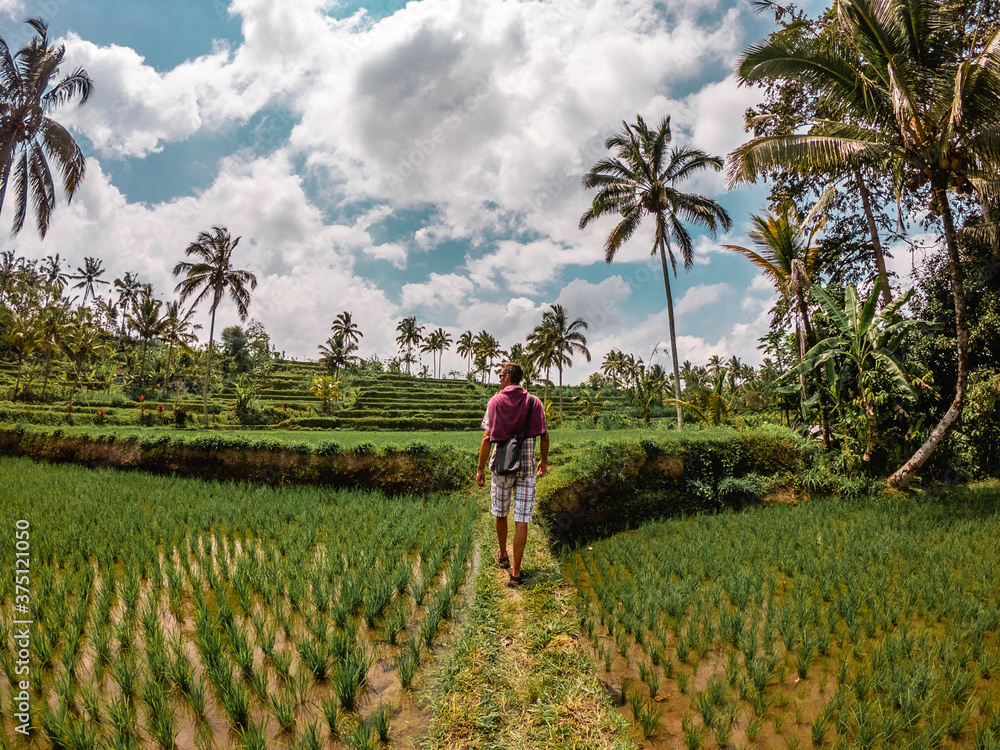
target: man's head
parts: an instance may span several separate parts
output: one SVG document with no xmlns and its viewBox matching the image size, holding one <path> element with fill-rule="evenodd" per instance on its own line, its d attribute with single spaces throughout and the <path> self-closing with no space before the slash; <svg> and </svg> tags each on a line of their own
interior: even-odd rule
<svg viewBox="0 0 1000 750">
<path fill-rule="evenodd" d="M 512 362 L 505 362 L 500 369 L 500 377 L 502 378 L 506 377 L 509 384 L 518 385 L 522 381 L 523 373 L 521 366 L 519 364 Z"/>
</svg>

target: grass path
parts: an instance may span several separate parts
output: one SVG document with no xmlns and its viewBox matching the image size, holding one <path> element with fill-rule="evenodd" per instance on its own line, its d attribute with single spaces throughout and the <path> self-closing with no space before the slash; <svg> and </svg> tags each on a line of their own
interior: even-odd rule
<svg viewBox="0 0 1000 750">
<path fill-rule="evenodd" d="M 430 732 L 429 747 L 456 750 L 471 748 L 516 750 L 559 749 L 623 750 L 636 747 L 620 714 L 612 708 L 592 662 L 579 644 L 572 602 L 576 592 L 564 580 L 543 533 L 534 524 L 530 528 L 524 567 L 529 577 L 524 586 L 513 591 L 505 586 L 509 576 L 494 563 L 495 541 L 492 516 L 484 513 L 479 524 L 482 564 L 477 575 L 463 633 L 455 644 L 449 661 L 438 677 L 437 700 Z"/>
</svg>

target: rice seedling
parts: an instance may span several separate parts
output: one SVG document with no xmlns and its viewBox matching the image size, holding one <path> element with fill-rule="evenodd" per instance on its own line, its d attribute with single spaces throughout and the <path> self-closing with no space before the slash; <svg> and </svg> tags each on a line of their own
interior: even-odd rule
<svg viewBox="0 0 1000 750">
<path fill-rule="evenodd" d="M 750 742 L 754 742 L 763 727 L 763 716 L 755 715 L 749 719 L 745 733 L 747 738 Z"/>
<path fill-rule="evenodd" d="M 312 674 L 317 683 L 323 683 L 328 679 L 331 662 L 331 655 L 327 640 L 317 641 L 302 639 L 296 645 L 302 663 Z"/>
<path fill-rule="evenodd" d="M 364 599 L 364 615 L 365 621 L 369 628 L 373 628 L 376 621 L 381 615 L 391 601 L 395 588 L 393 580 L 378 570 L 376 580 L 371 582 Z"/>
<path fill-rule="evenodd" d="M 686 662 L 691 650 L 691 646 L 688 640 L 688 634 L 680 635 L 675 643 L 677 659 L 682 663 Z"/>
<path fill-rule="evenodd" d="M 78 684 L 75 678 L 64 671 L 55 678 L 55 692 L 61 704 L 68 707 L 73 704 Z"/>
<path fill-rule="evenodd" d="M 92 685 L 84 685 L 81 689 L 81 696 L 85 711 L 90 721 L 94 723 L 100 723 L 101 719 L 101 696 L 99 691 Z"/>
<path fill-rule="evenodd" d="M 121 658 L 112 665 L 112 674 L 115 680 L 118 684 L 122 695 L 128 698 L 135 698 L 137 686 L 138 670 L 135 661 L 130 658 Z"/>
<path fill-rule="evenodd" d="M 173 718 L 173 713 L 169 705 L 169 697 L 160 682 L 150 681 L 145 684 L 142 693 L 142 698 L 147 707 L 147 729 L 162 750 L 170 750 L 174 747 L 174 743 L 177 733 L 174 727 Z"/>
<path fill-rule="evenodd" d="M 812 744 L 817 747 L 822 747 L 828 727 L 826 717 L 821 714 L 812 721 L 810 727 Z"/>
<path fill-rule="evenodd" d="M 662 667 L 665 677 L 668 679 L 672 678 L 674 670 L 675 664 L 674 660 L 669 657 L 665 657 L 662 662 Z"/>
<path fill-rule="evenodd" d="M 268 675 L 266 670 L 262 669 L 254 672 L 250 680 L 250 686 L 253 691 L 262 702 L 267 700 L 268 695 L 270 691 Z"/>
<path fill-rule="evenodd" d="M 270 657 L 273 653 L 276 640 L 276 633 L 274 628 L 269 625 L 262 625 L 257 632 L 257 642 L 262 652 L 266 657 Z"/>
<path fill-rule="evenodd" d="M 706 693 L 700 693 L 697 698 L 697 707 L 702 717 L 704 726 L 710 728 L 714 725 L 716 714 L 716 705 Z"/>
<path fill-rule="evenodd" d="M 655 733 L 659 725 L 661 718 L 661 714 L 659 709 L 654 702 L 644 701 L 636 718 L 642 729 L 644 737 L 648 739 Z"/>
<path fill-rule="evenodd" d="M 339 722 L 338 724 L 339 714 L 338 704 L 335 697 L 322 699 L 321 705 L 321 709 L 329 730 L 331 736 L 336 737 L 339 733 Z"/>
<path fill-rule="evenodd" d="M 205 699 L 204 682 L 196 678 L 192 678 L 189 688 L 185 693 L 185 697 L 190 707 L 196 718 L 200 720 L 205 718 Z"/>
<path fill-rule="evenodd" d="M 706 686 L 706 693 L 714 704 L 721 707 L 725 701 L 729 684 L 726 680 L 716 677 L 712 677 L 708 682 Z"/>
<path fill-rule="evenodd" d="M 732 738 L 733 732 L 732 722 L 721 721 L 715 726 L 714 736 L 716 744 L 720 748 L 728 747 Z"/>
<path fill-rule="evenodd" d="M 363 720 L 350 730 L 344 733 L 344 739 L 347 745 L 354 750 L 374 750 L 377 746 L 377 735 L 374 729 L 368 725 Z"/>
<path fill-rule="evenodd" d="M 379 707 L 370 715 L 369 720 L 373 729 L 376 731 L 381 742 L 387 743 L 393 711 L 392 705 L 380 703 Z"/>
<path fill-rule="evenodd" d="M 237 728 L 236 733 L 240 747 L 244 750 L 267 750 L 267 727 L 269 722 L 267 717 L 263 717 L 259 723 L 249 720 L 245 726 Z"/>
<path fill-rule="evenodd" d="M 240 682 L 233 682 L 219 692 L 219 700 L 222 706 L 234 728 L 241 730 L 246 729 L 250 720 L 250 697 Z"/>
<path fill-rule="evenodd" d="M 690 675 L 687 671 L 683 671 L 678 673 L 676 678 L 679 690 L 682 694 L 686 694 L 687 690 L 687 686 Z"/>
<path fill-rule="evenodd" d="M 72 715 L 67 715 L 64 722 L 65 736 L 65 747 L 69 750 L 96 750 L 97 746 L 97 740 L 95 728 L 87 722 L 82 720 L 78 721 L 73 718 Z"/>
<path fill-rule="evenodd" d="M 638 722 L 638 718 L 643 708 L 643 696 L 637 691 L 628 692 L 627 701 L 632 711 L 633 717 L 636 722 Z M 626 696 L 623 681 L 623 690 L 622 694 L 624 699 Z"/>
<path fill-rule="evenodd" d="M 282 732 L 289 733 L 294 732 L 296 721 L 296 714 L 295 716 L 296 705 L 295 696 L 287 690 L 280 693 L 270 695 L 268 699 L 273 712 Z"/>
<path fill-rule="evenodd" d="M 747 665 L 747 670 L 750 681 L 758 693 L 764 693 L 773 673 L 773 664 L 764 659 L 753 661 Z"/>
<path fill-rule="evenodd" d="M 349 711 L 354 709 L 359 693 L 367 685 L 367 674 L 374 661 L 374 657 L 362 646 L 356 646 L 345 655 L 344 659 L 339 662 L 333 683 L 334 690 L 341 706 Z"/>
<path fill-rule="evenodd" d="M 655 668 L 651 668 L 648 672 L 644 681 L 649 690 L 650 698 L 653 699 L 657 696 L 660 686 L 660 677 L 659 673 Z"/>
<path fill-rule="evenodd" d="M 948 715 L 944 723 L 944 729 L 947 735 L 953 739 L 958 738 L 971 720 L 975 708 L 974 702 L 971 698 L 960 709 L 958 705 L 951 705 Z"/>
<path fill-rule="evenodd" d="M 312 683 L 309 671 L 302 669 L 297 669 L 295 674 L 291 682 L 291 689 L 296 697 L 297 704 L 302 705 L 306 702 Z"/>
<path fill-rule="evenodd" d="M 292 655 L 290 651 L 274 651 L 271 656 L 270 661 L 277 675 L 283 682 L 287 683 L 291 680 L 290 668 L 292 659 Z"/>
<path fill-rule="evenodd" d="M 322 741 L 318 724 L 314 721 L 307 724 L 292 746 L 294 750 L 321 750 L 322 746 Z"/>
<path fill-rule="evenodd" d="M 702 747 L 707 730 L 703 727 L 695 725 L 691 714 L 686 714 L 682 719 L 682 730 L 684 734 L 685 747 L 689 750 L 698 750 Z"/>
</svg>

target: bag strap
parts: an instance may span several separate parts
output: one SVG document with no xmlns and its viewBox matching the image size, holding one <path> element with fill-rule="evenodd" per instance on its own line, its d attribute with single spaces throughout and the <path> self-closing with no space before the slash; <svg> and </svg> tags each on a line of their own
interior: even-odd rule
<svg viewBox="0 0 1000 750">
<path fill-rule="evenodd" d="M 529 400 L 529 406 L 522 434 L 518 436 L 519 440 L 524 439 L 524 435 L 530 430 L 531 419 L 533 410 L 533 397 L 529 394 L 528 398 Z"/>
</svg>

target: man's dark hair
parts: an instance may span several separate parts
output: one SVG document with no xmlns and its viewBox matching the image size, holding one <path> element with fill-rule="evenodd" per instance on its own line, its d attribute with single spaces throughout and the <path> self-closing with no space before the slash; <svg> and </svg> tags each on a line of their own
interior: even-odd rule
<svg viewBox="0 0 1000 750">
<path fill-rule="evenodd" d="M 523 371 L 520 365 L 514 362 L 506 362 L 501 367 L 501 374 L 508 374 L 512 384 L 520 384 L 523 377 Z"/>
</svg>

